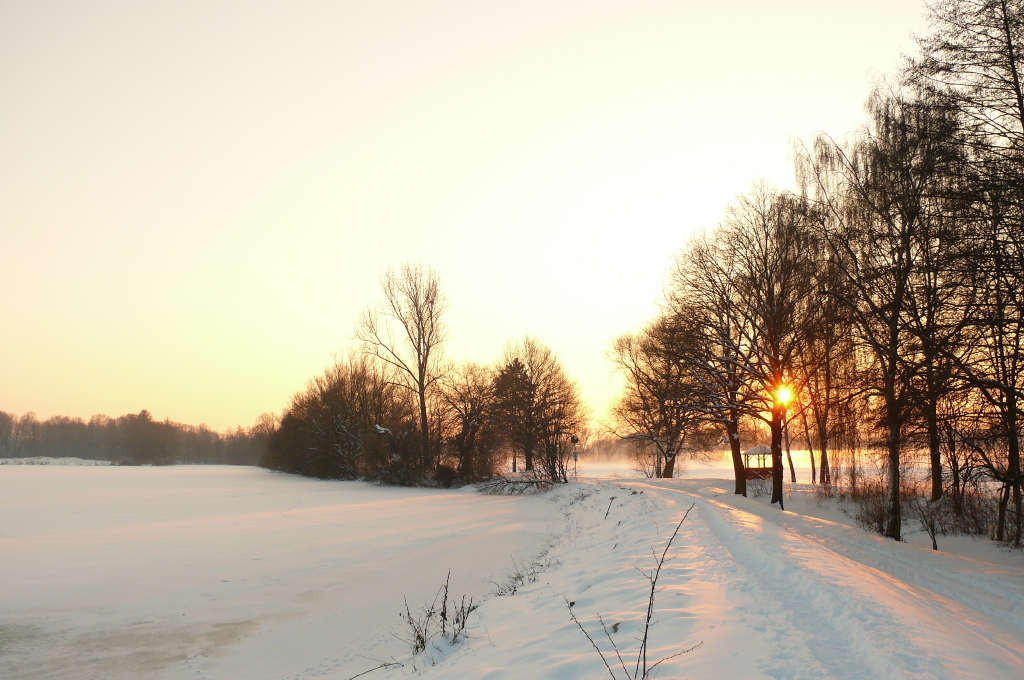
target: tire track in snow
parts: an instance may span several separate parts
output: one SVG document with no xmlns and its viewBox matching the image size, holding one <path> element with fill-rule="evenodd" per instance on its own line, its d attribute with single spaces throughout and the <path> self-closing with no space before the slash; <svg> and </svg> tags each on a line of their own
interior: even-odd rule
<svg viewBox="0 0 1024 680">
<path fill-rule="evenodd" d="M 1024 667 L 1024 646 L 1000 630 L 999 622 L 982 613 L 858 561 L 786 526 L 804 518 L 779 512 L 777 517 L 762 517 L 718 501 L 696 497 L 701 520 L 727 554 L 717 568 L 729 577 L 725 585 L 751 599 L 749 606 L 768 618 L 774 646 L 763 671 L 773 677 L 903 678 L 1017 678 Z M 653 486 L 662 493 L 682 493 L 675 489 Z M 953 573 L 948 580 L 952 584 L 966 577 Z M 833 544 L 846 536 L 829 536 Z M 794 665 L 801 670 L 794 676 Z"/>
<path fill-rule="evenodd" d="M 755 600 L 759 610 L 768 619 L 775 648 L 763 671 L 774 678 L 799 677 L 864 679 L 917 677 L 930 678 L 943 676 L 901 673 L 884 660 L 869 640 L 865 626 L 893 625 L 882 612 L 865 612 L 861 603 L 852 603 L 845 597 L 820 583 L 818 579 L 798 568 L 780 547 L 776 536 L 763 536 L 764 527 L 754 515 L 731 516 L 730 510 L 713 501 L 697 499 L 701 520 L 741 572 L 732 574 L 734 579 L 745 586 L 746 594 Z M 915 650 L 918 658 L 927 658 L 923 650 Z M 792 675 L 794 666 L 801 668 L 800 676 Z M 802 659 L 802 663 L 794 665 L 794 658 Z"/>
<path fill-rule="evenodd" d="M 798 522 L 783 521 L 783 525 L 827 549 L 898 579 L 987 614 L 1014 629 L 1024 630 L 1024 575 L 1018 570 L 977 561 L 953 557 L 940 552 L 916 550 L 893 550 L 891 542 L 851 527 L 816 518 L 800 516 Z M 957 569 L 948 569 L 949 559 L 957 560 Z M 842 541 L 837 540 L 836 533 L 842 534 Z"/>
</svg>

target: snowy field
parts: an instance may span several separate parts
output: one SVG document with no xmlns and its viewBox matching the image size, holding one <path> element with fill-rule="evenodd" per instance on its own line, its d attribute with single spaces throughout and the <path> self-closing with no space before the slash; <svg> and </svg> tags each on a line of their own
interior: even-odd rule
<svg viewBox="0 0 1024 680">
<path fill-rule="evenodd" d="M 101 460 L 95 460 L 83 459 L 75 457 L 30 457 L 26 458 L 0 458 L 0 465 L 47 465 L 70 466 L 107 466 L 111 465 L 111 461 Z"/>
<path fill-rule="evenodd" d="M 700 644 L 655 669 L 659 678 L 958 678 L 1020 679 L 1024 668 L 1024 556 L 980 542 L 939 538 L 940 552 L 881 539 L 854 528 L 838 506 L 796 486 L 783 513 L 766 505 L 767 498 L 735 498 L 724 479 L 587 479 L 546 494 L 526 497 L 486 497 L 471 492 L 381 488 L 360 483 L 307 480 L 252 468 L 200 466 L 154 468 L 26 465 L 0 468 L 0 677 L 12 680 L 78 679 L 343 680 L 390 660 L 403 664 L 373 671 L 364 678 L 601 678 L 610 673 L 570 616 L 565 599 L 621 677 L 626 677 L 608 642 L 612 638 L 632 670 L 647 601 L 647 583 L 635 568 L 649 569 L 686 509 L 694 505 L 673 546 L 657 592 L 648 663 Z M 454 645 L 438 640 L 414 657 L 400 638 L 407 634 L 399 615 L 406 597 L 414 613 L 432 598 L 450 570 L 452 591 L 484 602 L 470 617 L 469 638 Z"/>
</svg>

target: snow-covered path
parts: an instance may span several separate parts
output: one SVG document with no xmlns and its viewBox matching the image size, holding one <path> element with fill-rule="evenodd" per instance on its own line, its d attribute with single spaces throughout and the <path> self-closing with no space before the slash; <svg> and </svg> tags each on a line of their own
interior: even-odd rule
<svg viewBox="0 0 1024 680">
<path fill-rule="evenodd" d="M 1014 678 L 1024 674 L 1024 572 L 893 543 L 845 525 L 780 511 L 757 502 L 721 494 L 714 487 L 686 481 L 687 498 L 696 498 L 699 520 L 718 547 L 707 545 L 708 553 L 743 622 L 770 643 L 762 669 L 772 677 L 794 676 L 788 669 L 798 668 L 802 677 L 871 678 Z M 681 492 L 678 481 L 657 484 L 659 496 Z M 634 487 L 655 490 L 656 484 L 638 483 Z"/>
<path fill-rule="evenodd" d="M 785 514 L 758 499 L 736 498 L 721 479 L 646 480 L 624 479 L 585 480 L 533 497 L 486 497 L 470 491 L 380 488 L 358 483 L 320 482 L 237 467 L 76 468 L 4 466 L 0 476 L 0 677 L 20 680 L 58 678 L 186 680 L 344 680 L 391 657 L 404 665 L 374 671 L 368 679 L 404 677 L 574 679 L 609 677 L 609 672 L 571 618 L 565 602 L 605 652 L 618 678 L 626 677 L 608 641 L 613 640 L 632 671 L 646 610 L 648 585 L 636 569 L 649 570 L 685 511 L 692 505 L 659 581 L 648 663 L 700 644 L 657 668 L 659 678 L 869 678 L 1018 680 L 1024 676 L 1024 556 L 1003 553 L 1002 565 L 896 543 L 819 516 L 842 517 L 794 498 Z M 470 618 L 470 638 L 454 645 L 437 640 L 416 657 L 395 637 L 406 634 L 397 615 L 406 597 L 414 611 L 430 601 L 450 568 L 454 592 L 486 600 Z M 977 553 L 990 558 L 992 545 L 979 541 Z M 491 594 L 515 584 L 513 595 Z"/>
<path fill-rule="evenodd" d="M 698 649 L 661 665 L 658 677 L 731 678 L 958 679 L 965 678 L 1017 680 L 1024 676 L 1024 568 L 997 565 L 892 542 L 843 524 L 776 509 L 758 500 L 735 497 L 717 480 L 607 480 L 603 486 L 582 487 L 592 495 L 573 506 L 578 528 L 569 544 L 554 553 L 562 564 L 520 595 L 488 601 L 480 615 L 488 630 L 488 645 L 475 640 L 444 652 L 450 656 L 431 670 L 441 678 L 595 678 L 609 675 L 589 643 L 569 619 L 562 595 L 575 602 L 573 609 L 615 669 L 616 659 L 597 615 L 609 626 L 616 624 L 615 642 L 624 657 L 634 658 L 645 605 L 644 582 L 634 568 L 649 568 L 672 527 L 689 505 L 695 505 L 670 552 L 676 556 L 662 575 L 651 637 L 651 662 L 700 643 Z M 602 519 L 613 495 L 610 520 Z"/>
</svg>

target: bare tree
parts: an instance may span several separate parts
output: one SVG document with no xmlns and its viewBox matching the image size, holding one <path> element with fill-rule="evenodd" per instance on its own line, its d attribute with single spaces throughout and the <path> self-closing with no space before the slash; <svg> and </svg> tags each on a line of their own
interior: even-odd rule
<svg viewBox="0 0 1024 680">
<path fill-rule="evenodd" d="M 270 434 L 264 466 L 321 478 L 353 479 L 364 475 L 377 476 L 383 471 L 388 478 L 407 482 L 413 466 L 404 450 L 395 450 L 392 441 L 396 434 L 402 434 L 414 411 L 412 394 L 396 385 L 387 368 L 376 365 L 363 355 L 337 361 L 320 375 L 311 379 L 305 388 L 293 397 L 282 419 L 281 426 Z"/>
<path fill-rule="evenodd" d="M 717 424 L 724 432 L 729 443 L 734 472 L 735 494 L 746 495 L 746 472 L 742 458 L 740 436 L 741 416 L 747 412 L 746 393 L 738 366 L 747 359 L 747 347 L 743 344 L 744 331 L 733 307 L 740 301 L 734 276 L 734 263 L 729 253 L 704 234 L 691 240 L 675 258 L 671 266 L 666 294 L 666 307 L 677 323 L 690 329 L 693 345 L 683 351 L 688 373 L 694 379 L 693 396 L 707 423 Z"/>
<path fill-rule="evenodd" d="M 623 335 L 613 342 L 611 357 L 626 379 L 624 393 L 612 411 L 617 424 L 616 433 L 620 438 L 652 447 L 656 454 L 651 468 L 655 477 L 673 477 L 678 459 L 691 434 L 700 433 L 699 444 L 707 445 L 717 439 L 718 432 L 700 428 L 706 423 L 703 410 L 694 402 L 696 385 L 683 360 L 693 341 L 686 328 L 673 317 L 663 315 L 654 320 L 639 333 Z"/>
<path fill-rule="evenodd" d="M 455 477 L 465 482 L 473 482 L 492 473 L 494 452 L 497 447 L 497 434 L 493 416 L 494 406 L 494 378 L 492 370 L 475 363 L 467 362 L 451 370 L 441 382 L 440 396 L 446 407 L 443 411 L 442 418 L 443 427 L 446 433 L 446 447 L 453 453 Z"/>
<path fill-rule="evenodd" d="M 0 458 L 5 457 L 11 457 L 13 454 L 12 440 L 14 439 L 16 419 L 14 415 L 0 411 Z"/>
<path fill-rule="evenodd" d="M 1021 466 L 1020 438 L 1021 420 L 1024 415 L 1024 236 L 1011 214 L 1017 210 L 1005 196 L 990 186 L 977 205 L 980 215 L 976 230 L 980 253 L 972 268 L 975 308 L 963 353 L 946 352 L 978 396 L 976 411 L 972 414 L 974 435 L 966 438 L 967 442 L 988 440 L 994 432 L 1002 439 L 1002 447 L 986 443 L 976 449 L 991 477 L 1002 485 L 996 533 L 997 540 L 1009 539 L 1019 545 L 1022 539 L 1022 486 L 1024 482 Z M 1008 503 L 1013 500 L 1012 532 L 1009 538 L 1006 533 Z"/>
<path fill-rule="evenodd" d="M 710 237 L 693 241 L 675 263 L 669 300 L 676 316 L 695 331 L 696 342 L 690 343 L 685 360 L 695 381 L 695 400 L 709 421 L 718 422 L 726 431 L 732 450 L 737 493 L 745 493 L 745 472 L 741 457 L 739 441 L 739 417 L 764 420 L 772 435 L 773 503 L 782 503 L 782 443 L 788 399 L 783 396 L 795 388 L 794 361 L 814 316 L 815 290 L 809 258 L 811 239 L 802 199 L 761 185 L 729 206 L 724 222 Z"/>
<path fill-rule="evenodd" d="M 951 136 L 942 132 L 951 122 L 926 103 L 905 99 L 897 94 L 877 92 L 869 102 L 872 122 L 852 144 L 842 145 L 823 135 L 815 141 L 814 152 L 803 156 L 799 171 L 816 206 L 821 228 L 820 235 L 842 272 L 842 284 L 827 292 L 845 305 L 857 330 L 857 339 L 874 366 L 867 388 L 882 401 L 882 418 L 886 432 L 888 498 L 884 534 L 899 541 L 901 533 L 900 476 L 902 435 L 913 402 L 912 385 L 922 366 L 919 343 L 911 323 L 913 277 L 920 268 L 922 224 L 942 208 L 944 165 L 951 161 Z"/>
<path fill-rule="evenodd" d="M 1019 171 L 1024 142 L 1024 3 L 1019 0 L 930 0 L 927 4 L 927 18 L 931 31 L 917 39 L 921 57 L 908 59 L 905 75 L 910 83 L 926 92 L 946 99 L 965 115 L 971 143 L 978 153 L 975 159 L 985 162 L 989 175 L 1007 177 Z"/>
<path fill-rule="evenodd" d="M 940 440 L 941 436 L 940 404 L 953 388 L 957 377 L 957 366 L 963 364 L 968 346 L 969 327 L 977 309 L 977 289 L 971 285 L 976 278 L 972 265 L 975 260 L 971 241 L 964 232 L 965 223 L 958 214 L 958 201 L 938 198 L 943 208 L 923 217 L 914 250 L 916 263 L 908 282 L 908 329 L 916 337 L 919 369 L 913 379 L 912 402 L 916 415 L 911 415 L 910 424 L 919 423 L 931 470 L 931 502 L 939 501 L 943 494 L 943 483 Z M 958 193 L 954 187 L 949 187 L 951 194 Z"/>
<path fill-rule="evenodd" d="M 920 57 L 908 60 L 905 76 L 911 85 L 948 102 L 960 112 L 965 122 L 963 133 L 976 186 L 979 242 L 984 252 L 977 267 L 983 274 L 975 347 L 983 354 L 968 366 L 953 358 L 999 417 L 1006 442 L 1006 462 L 992 461 L 991 472 L 1003 485 L 997 534 L 1001 540 L 1004 536 L 1006 505 L 1012 494 L 1015 518 L 1013 541 L 1018 545 L 1022 539 L 1022 494 L 1024 482 L 1020 461 L 1021 375 L 1021 298 L 1024 244 L 1024 184 L 1020 181 L 1024 168 L 1024 4 L 1019 0 L 935 0 L 927 4 L 930 32 L 918 39 Z"/>
<path fill-rule="evenodd" d="M 835 261 L 816 242 L 812 256 L 815 282 L 818 288 L 815 307 L 803 341 L 797 348 L 794 364 L 801 395 L 801 407 L 794 417 L 799 417 L 811 460 L 812 483 L 815 479 L 815 449 L 818 453 L 818 481 L 827 488 L 833 483 L 830 454 L 837 439 L 835 431 L 840 412 L 849 401 L 851 391 L 855 385 L 855 366 L 851 327 L 845 308 L 836 298 L 823 293 L 841 285 Z"/>
<path fill-rule="evenodd" d="M 385 299 L 381 306 L 366 309 L 357 332 L 365 351 L 395 370 L 400 379 L 400 384 L 414 393 L 418 402 L 421 449 L 421 465 L 428 470 L 433 463 L 428 404 L 436 384 L 444 374 L 444 367 L 441 361 L 441 349 L 448 336 L 444 318 L 448 303 L 440 287 L 440 277 L 431 267 L 422 264 L 404 263 L 397 269 L 388 270 L 380 280 Z"/>
<path fill-rule="evenodd" d="M 816 318 L 817 300 L 810 258 L 812 240 L 802 200 L 762 185 L 740 198 L 730 208 L 720 233 L 722 241 L 731 252 L 739 301 L 733 308 L 738 327 L 743 329 L 744 360 L 737 365 L 747 391 L 746 410 L 752 416 L 766 421 L 770 429 L 773 466 L 773 484 L 772 503 L 783 503 L 782 444 L 789 402 L 797 388 L 795 361 Z"/>
<path fill-rule="evenodd" d="M 571 437 L 580 434 L 586 424 L 586 413 L 575 382 L 568 377 L 554 352 L 534 338 L 527 336 L 520 341 L 510 343 L 507 347 L 494 384 L 495 400 L 495 414 L 514 455 L 523 454 L 527 471 L 539 467 L 554 482 L 568 482 L 567 462 L 572 450 Z"/>
</svg>

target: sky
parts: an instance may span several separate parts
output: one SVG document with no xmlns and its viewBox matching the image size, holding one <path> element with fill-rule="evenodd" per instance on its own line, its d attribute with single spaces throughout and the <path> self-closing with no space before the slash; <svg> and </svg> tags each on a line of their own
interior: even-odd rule
<svg viewBox="0 0 1024 680">
<path fill-rule="evenodd" d="M 877 79 L 895 70 L 924 26 L 922 0 L 647 1 L 541 0 L 191 1 L 157 2 L 0 0 L 0 411 L 84 417 L 151 411 L 156 418 L 221 428 L 251 425 L 263 411 L 280 414 L 296 391 L 354 344 L 354 328 L 362 310 L 380 300 L 380 276 L 405 261 L 429 263 L 450 300 L 448 358 L 492 363 L 510 340 L 528 334 L 553 347 L 599 422 L 620 388 L 606 353 L 614 337 L 637 330 L 656 313 L 667 263 L 693 233 L 715 227 L 729 201 L 761 179 L 789 187 L 791 147 L 821 130 L 838 137 L 864 123 L 863 103 Z"/>
</svg>

